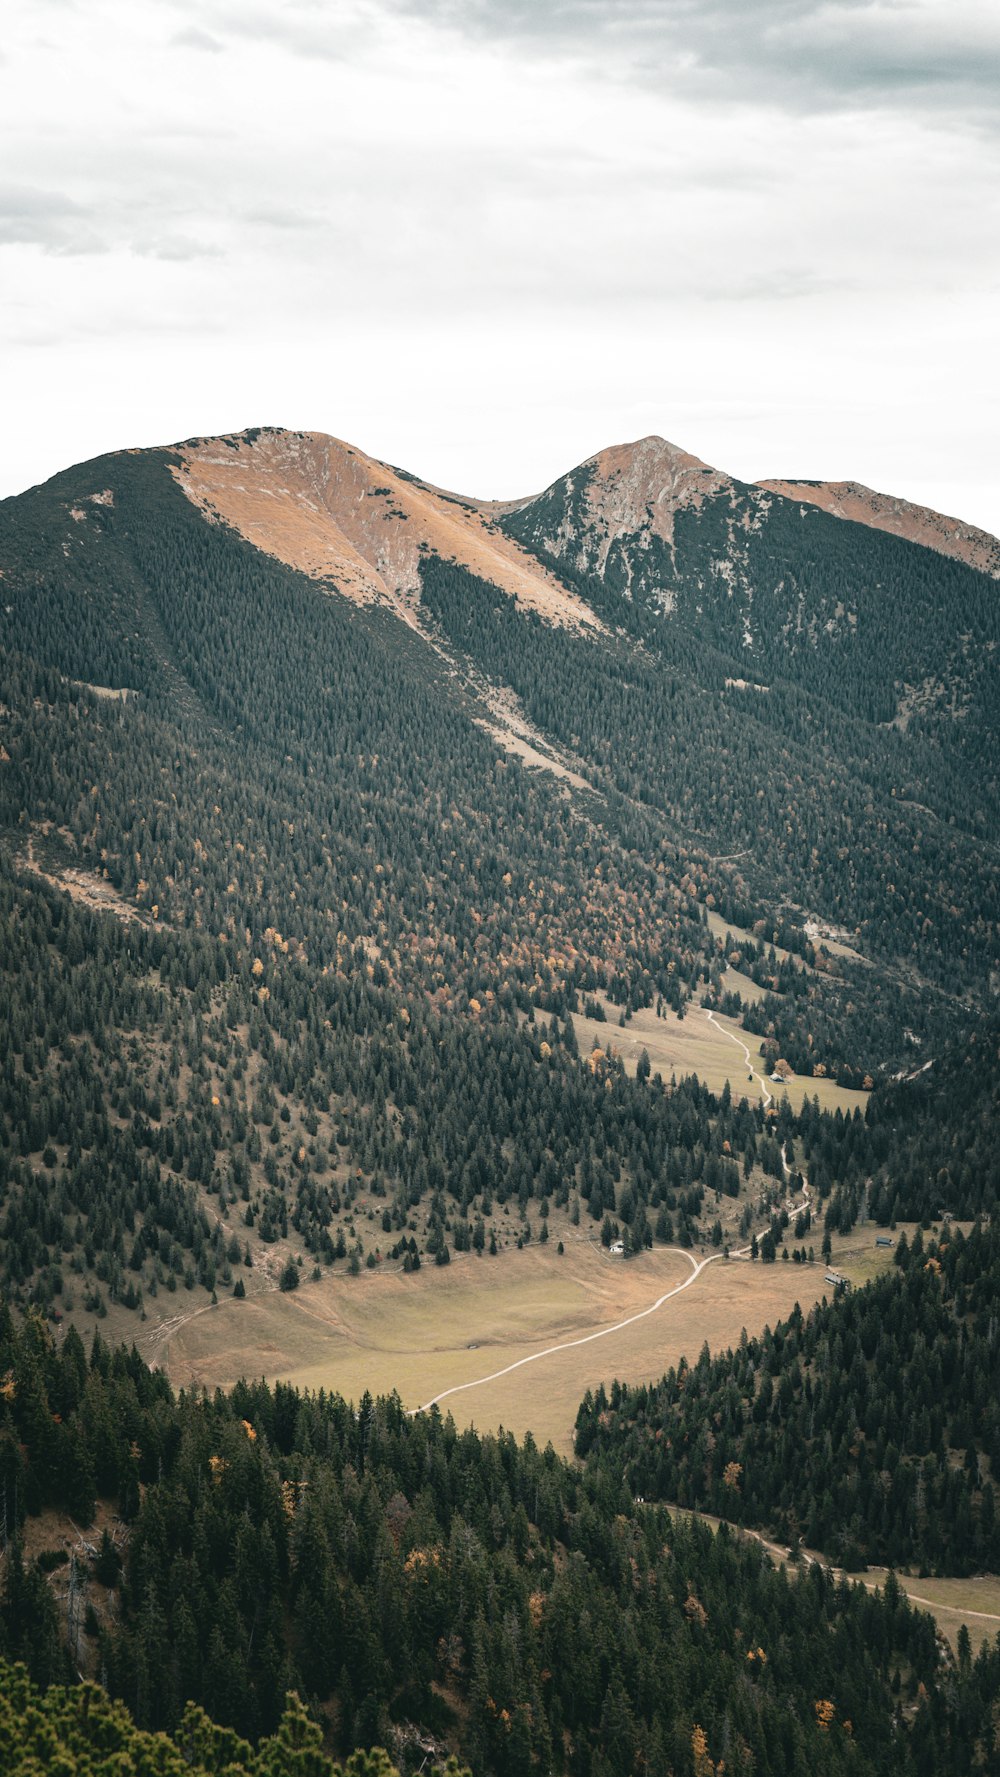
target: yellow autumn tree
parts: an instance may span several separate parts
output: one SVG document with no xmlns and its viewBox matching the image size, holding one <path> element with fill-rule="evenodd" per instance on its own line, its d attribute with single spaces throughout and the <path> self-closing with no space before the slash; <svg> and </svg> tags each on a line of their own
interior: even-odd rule
<svg viewBox="0 0 1000 1777">
<path fill-rule="evenodd" d="M 721 1759 L 717 1766 L 708 1754 L 706 1733 L 699 1724 L 694 1724 L 691 1741 L 694 1777 L 723 1777 L 725 1766 Z"/>
<path fill-rule="evenodd" d="M 816 1700 L 814 1707 L 817 1725 L 820 1731 L 824 1733 L 828 1732 L 835 1719 L 836 1713 L 835 1705 L 828 1699 Z"/>
</svg>

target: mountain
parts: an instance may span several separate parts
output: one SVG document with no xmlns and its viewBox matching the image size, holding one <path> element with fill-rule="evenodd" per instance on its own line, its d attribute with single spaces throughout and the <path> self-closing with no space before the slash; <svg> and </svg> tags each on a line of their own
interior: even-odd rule
<svg viewBox="0 0 1000 1777">
<path fill-rule="evenodd" d="M 447 493 L 330 438 L 269 429 L 94 460 L 0 506 L 2 697 L 0 728 L 0 904 L 7 971 L 0 995 L 0 1065 L 5 1071 L 0 1268 L 21 1299 L 141 1307 L 158 1290 L 279 1281 L 291 1260 L 408 1263 L 527 1236 L 530 1202 L 554 1229 L 585 1212 L 637 1243 L 697 1235 L 712 1185 L 754 1176 L 763 1111 L 718 1110 L 695 1083 L 652 1095 L 607 1042 L 635 1018 L 680 1078 L 698 1067 L 688 1015 L 730 1015 L 754 1052 L 854 1097 L 965 1041 L 996 1003 L 998 887 L 997 590 L 994 579 L 932 550 L 726 477 L 658 438 L 601 452 L 537 497 L 494 504 Z M 880 1177 L 889 1150 L 832 1130 L 821 1176 L 842 1222 L 859 1212 L 859 1166 Z M 897 1211 L 926 1199 L 915 1170 Z"/>
<path fill-rule="evenodd" d="M 524 608 L 571 627 L 597 627 L 593 615 L 564 585 L 505 536 L 489 529 L 482 504 L 440 491 L 334 438 L 267 428 L 234 438 L 195 441 L 180 447 L 173 471 L 182 489 L 207 517 L 227 523 L 265 553 L 335 587 L 340 593 L 361 603 L 382 602 L 411 622 L 413 603 L 419 596 L 421 554 L 430 550 L 501 586 Z"/>
<path fill-rule="evenodd" d="M 984 536 L 973 571 L 915 543 L 940 542 L 933 515 L 909 508 L 909 536 L 896 537 L 845 507 L 833 513 L 769 484 L 745 484 L 720 473 L 661 439 L 650 438 L 598 454 L 502 519 L 503 528 L 544 562 L 570 576 L 601 610 L 612 601 L 646 612 L 646 621 L 668 613 L 678 627 L 745 666 L 751 678 L 778 675 L 875 724 L 908 724 L 917 707 L 925 718 L 996 711 L 997 599 L 992 577 L 1000 545 Z M 878 505 L 888 518 L 889 501 Z"/>
<path fill-rule="evenodd" d="M 145 1729 L 178 1731 L 179 1756 L 213 1769 L 324 1770 L 319 1729 L 283 1697 L 297 1686 L 340 1753 L 386 1739 L 406 1771 L 456 1750 L 483 1776 L 765 1769 L 958 1774 L 995 1767 L 999 1655 L 959 1634 L 953 1658 L 890 1577 L 875 1597 L 807 1561 L 774 1568 L 755 1541 L 667 1515 L 661 1497 L 793 1538 L 808 1528 L 826 1554 L 909 1558 L 955 1575 L 995 1559 L 999 1017 L 997 582 L 982 566 L 716 471 L 659 438 L 605 450 L 533 497 L 496 503 L 450 494 L 333 439 L 265 428 L 82 464 L 0 507 L 0 1508 L 5 1533 L 0 1649 L 43 1680 L 98 1670 L 140 1725 L 87 1692 L 38 1699 L 20 1670 L 0 1666 L 0 1714 L 52 1754 L 150 1756 Z M 225 1327 L 254 1377 L 284 1367 L 264 1327 L 282 1323 L 314 1354 L 318 1311 L 389 1301 L 397 1347 L 419 1371 L 406 1324 L 415 1269 L 448 1322 L 438 1267 L 515 1283 L 536 1260 L 558 1303 L 576 1244 L 610 1277 L 654 1246 L 739 1262 L 712 1271 L 735 1295 L 783 1274 L 815 1308 L 636 1390 L 633 1374 L 584 1400 L 575 1466 L 533 1440 L 459 1432 L 448 1415 L 253 1381 L 215 1389 Z M 940 1226 L 897 1248 L 891 1275 L 847 1298 L 826 1263 L 856 1224 Z M 174 1396 L 160 1364 L 177 1329 L 203 1316 L 206 1388 Z"/>
</svg>

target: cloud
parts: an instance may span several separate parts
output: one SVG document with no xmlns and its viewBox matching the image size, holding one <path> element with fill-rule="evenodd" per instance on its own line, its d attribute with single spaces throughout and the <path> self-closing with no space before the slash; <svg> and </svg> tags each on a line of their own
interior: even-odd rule
<svg viewBox="0 0 1000 1777">
<path fill-rule="evenodd" d="M 213 243 L 202 242 L 181 233 L 154 233 L 146 234 L 139 232 L 134 235 L 129 243 L 130 250 L 141 257 L 177 263 L 206 259 L 218 259 L 224 257 L 222 248 Z"/>
<path fill-rule="evenodd" d="M 213 41 L 233 45 L 241 42 L 264 45 L 314 60 L 345 62 L 369 43 L 376 42 L 388 19 L 398 11 L 394 0 L 338 0 L 336 5 L 319 4 L 316 0 L 288 0 L 277 6 L 269 0 L 206 0 L 191 9 L 195 16 L 212 24 Z M 181 35 L 201 37 L 202 31 L 196 24 Z"/>
<path fill-rule="evenodd" d="M 106 251 L 106 243 L 92 226 L 85 209 L 64 193 L 34 186 L 0 186 L 0 246 L 36 246 L 46 252 L 63 254 Z"/>
<path fill-rule="evenodd" d="M 739 102 L 767 101 L 793 107 L 876 105 L 923 109 L 972 103 L 977 112 L 993 106 L 1000 70 L 1000 13 L 973 0 L 744 0 L 630 0 L 630 4 L 608 5 L 606 0 L 386 0 L 395 11 L 440 25 L 451 31 L 599 63 L 618 77 L 663 90 Z"/>
<path fill-rule="evenodd" d="M 140 201 L 131 206 L 80 203 L 63 192 L 27 186 L 0 186 L 0 247 L 34 247 L 49 255 L 65 257 L 106 255 L 123 250 L 141 257 L 177 262 L 218 257 L 221 249 L 213 242 L 201 240 L 181 230 L 164 227 L 150 228 Z"/>
<path fill-rule="evenodd" d="M 333 8 L 323 0 L 201 0 L 178 41 L 262 45 L 301 59 L 345 63 L 434 44 L 443 57 L 463 46 L 487 45 L 523 57 L 526 73 L 546 61 L 691 103 L 735 106 L 770 105 L 799 114 L 825 110 L 896 110 L 969 129 L 996 127 L 996 90 L 1000 81 L 1000 10 L 977 0 L 610 0 L 340 0 Z"/>
<path fill-rule="evenodd" d="M 291 234 L 301 231 L 314 231 L 322 227 L 325 219 L 317 210 L 307 213 L 290 205 L 286 207 L 275 204 L 248 207 L 242 213 L 242 220 L 252 228 L 276 230 Z"/>
<path fill-rule="evenodd" d="M 172 46 L 214 54 L 224 53 L 224 45 L 218 38 L 194 26 L 190 26 L 176 33 L 171 40 Z"/>
</svg>

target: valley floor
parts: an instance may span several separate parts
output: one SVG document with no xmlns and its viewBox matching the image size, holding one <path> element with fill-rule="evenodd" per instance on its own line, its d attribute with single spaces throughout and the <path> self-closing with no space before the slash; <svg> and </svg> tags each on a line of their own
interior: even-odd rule
<svg viewBox="0 0 1000 1777">
<path fill-rule="evenodd" d="M 612 1380 L 654 1381 L 683 1356 L 695 1359 L 705 1341 L 715 1353 L 787 1315 L 797 1300 L 805 1310 L 828 1291 L 825 1265 L 760 1264 L 719 1258 L 650 1314 L 653 1303 L 692 1279 L 692 1266 L 709 1254 L 660 1247 L 628 1259 L 611 1254 L 581 1230 L 567 1230 L 566 1251 L 560 1255 L 551 1242 L 491 1258 L 457 1254 L 446 1268 L 425 1266 L 417 1275 L 377 1270 L 305 1283 L 292 1294 L 273 1291 L 176 1316 L 146 1330 L 139 1343 L 146 1359 L 163 1367 L 175 1385 L 229 1386 L 244 1375 L 286 1380 L 304 1388 L 333 1390 L 351 1398 L 397 1390 L 406 1408 L 415 1409 L 450 1390 L 441 1410 L 482 1431 L 503 1428 L 570 1455 L 576 1410 L 585 1391 Z M 874 1232 L 864 1227 L 837 1245 L 833 1260 L 846 1277 L 875 1262 Z M 878 1262 L 891 1262 L 891 1252 L 879 1249 Z"/>
</svg>

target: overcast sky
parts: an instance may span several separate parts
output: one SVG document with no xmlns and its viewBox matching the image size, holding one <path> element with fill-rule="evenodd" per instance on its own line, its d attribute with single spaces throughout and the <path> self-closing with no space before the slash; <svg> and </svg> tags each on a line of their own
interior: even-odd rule
<svg viewBox="0 0 1000 1777">
<path fill-rule="evenodd" d="M 854 478 L 1000 530 L 1000 5 L 991 0 L 311 0 L 6 0 L 0 63 L 0 496 L 101 451 L 268 423 L 329 431 L 442 484 L 497 497 L 533 491 L 602 445 L 656 431 L 737 475 Z"/>
</svg>

